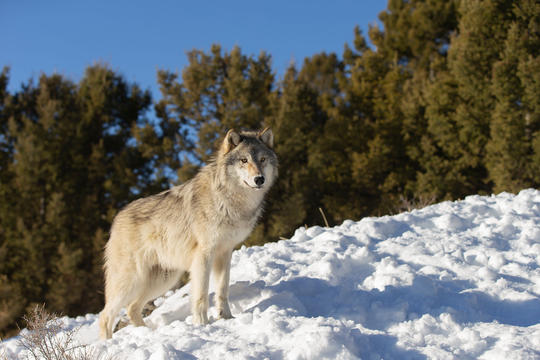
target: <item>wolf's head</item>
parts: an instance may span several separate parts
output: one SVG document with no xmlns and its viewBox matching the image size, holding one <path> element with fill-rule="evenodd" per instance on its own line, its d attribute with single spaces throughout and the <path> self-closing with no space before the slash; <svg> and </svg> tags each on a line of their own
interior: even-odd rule
<svg viewBox="0 0 540 360">
<path fill-rule="evenodd" d="M 229 130 L 224 139 L 219 152 L 218 157 L 225 166 L 227 175 L 235 179 L 240 186 L 253 189 L 254 190 L 269 189 L 277 176 L 278 172 L 277 168 L 278 164 L 277 156 L 273 150 L 273 132 L 268 128 L 258 132 L 252 131 L 237 132 L 233 130 Z"/>
</svg>

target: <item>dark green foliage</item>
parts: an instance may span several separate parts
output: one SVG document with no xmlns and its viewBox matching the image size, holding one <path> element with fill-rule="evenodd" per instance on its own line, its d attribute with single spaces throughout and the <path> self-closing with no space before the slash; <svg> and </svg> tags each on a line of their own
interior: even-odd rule
<svg viewBox="0 0 540 360">
<path fill-rule="evenodd" d="M 156 113 L 164 129 L 163 134 L 155 143 L 158 153 L 162 155 L 161 161 L 176 172 L 176 182 L 181 183 L 191 178 L 203 164 L 207 162 L 216 149 L 216 144 L 228 129 L 260 129 L 270 114 L 272 88 L 274 84 L 274 76 L 271 70 L 270 57 L 262 52 L 257 58 L 245 56 L 237 46 L 229 53 L 223 53 L 219 45 L 214 45 L 209 53 L 195 50 L 188 53 L 189 65 L 183 70 L 181 78 L 176 74 L 165 71 L 158 71 L 158 78 L 163 98 L 156 106 Z"/>
<path fill-rule="evenodd" d="M 488 141 L 493 99 L 490 89 L 491 64 L 497 59 L 502 39 L 501 32 L 504 28 L 504 13 L 499 11 L 493 1 L 462 1 L 460 8 L 461 16 L 458 35 L 452 41 L 449 51 L 448 72 L 442 72 L 431 88 L 428 98 L 427 114 L 430 120 L 429 128 L 434 140 L 430 147 L 426 147 L 426 155 L 431 157 L 428 170 L 423 178 L 427 186 L 440 196 L 459 197 L 475 191 L 486 192 L 489 188 L 486 179 L 487 173 L 484 162 L 486 145 Z"/>
<path fill-rule="evenodd" d="M 246 56 L 237 46 L 228 53 L 215 44 L 208 52 L 194 50 L 188 53 L 189 64 L 180 74 L 162 70 L 157 75 L 163 98 L 155 105 L 156 119 L 145 117 L 151 105 L 150 95 L 102 65 L 91 66 L 77 85 L 58 75 L 41 75 L 36 85 L 31 81 L 14 94 L 7 92 L 8 70 L 0 72 L 0 331 L 7 332 L 32 304 L 46 302 L 50 310 L 70 314 L 98 311 L 102 303 L 102 252 L 114 214 L 130 200 L 190 179 L 208 160 L 227 129 L 260 129 L 268 125 L 274 130 L 280 177 L 269 195 L 264 216 L 247 242 L 248 246 L 287 237 L 299 226 L 323 224 L 321 208 L 332 225 L 369 215 L 378 215 L 443 199 L 456 199 L 469 194 L 511 191 L 540 186 L 540 5 L 535 0 L 391 0 L 379 17 L 383 25 L 369 28 L 370 45 L 357 27 L 351 45 L 345 45 L 342 56 L 322 52 L 305 59 L 300 66 L 291 65 L 281 79 L 274 78 L 270 55 Z"/>
<path fill-rule="evenodd" d="M 447 63 L 435 76 L 435 80 L 428 86 L 426 114 L 428 119 L 428 136 L 423 141 L 423 170 L 419 176 L 420 188 L 428 189 L 439 197 L 457 198 L 472 193 L 485 193 L 504 190 L 517 191 L 525 187 L 538 186 L 538 181 L 533 179 L 534 168 L 533 149 L 535 121 L 531 121 L 531 106 L 536 100 L 524 97 L 524 83 L 528 81 L 519 75 L 519 70 L 537 56 L 539 7 L 535 2 L 523 1 L 464 1 L 460 5 L 460 18 L 458 32 L 451 40 Z M 528 73 L 526 77 L 530 78 L 535 73 Z"/>
<path fill-rule="evenodd" d="M 534 146 L 540 135 L 540 115 L 538 106 L 540 94 L 540 32 L 540 4 L 534 1 L 524 1 L 514 5 L 511 24 L 508 28 L 500 57 L 493 65 L 491 90 L 495 98 L 495 106 L 492 114 L 491 135 L 491 140 L 487 148 L 488 153 L 486 162 L 495 191 L 515 191 L 538 184 L 539 175 L 538 148 Z"/>
<path fill-rule="evenodd" d="M 138 148 L 134 132 L 151 103 L 149 94 L 141 91 L 136 85 L 130 85 L 105 66 L 97 65 L 89 68 L 79 84 L 74 84 L 58 75 L 41 76 L 37 85 L 30 83 L 17 93 L 7 99 L 2 115 L 8 117 L 8 126 L 3 133 L 9 147 L 9 161 L 2 173 L 1 212 L 2 224 L 0 262 L 2 281 L 8 283 L 13 289 L 5 303 L 18 299 L 18 307 L 10 311 L 10 321 L 18 319 L 31 304 L 45 302 L 51 310 L 73 315 L 101 309 L 103 288 L 101 262 L 102 250 L 112 218 L 121 207 L 140 193 L 160 187 L 160 182 L 153 178 L 152 159 L 144 156 Z"/>
<path fill-rule="evenodd" d="M 290 67 L 279 87 L 279 92 L 275 94 L 272 100 L 273 108 L 269 123 L 273 130 L 276 139 L 275 148 L 280 160 L 280 176 L 269 197 L 267 207 L 267 215 L 260 226 L 264 228 L 265 232 L 255 234 L 247 244 L 258 244 L 271 240 L 276 240 L 281 236 L 288 236 L 297 227 L 303 224 L 313 225 L 315 219 L 317 208 L 322 205 L 322 188 L 324 182 L 319 171 L 321 164 L 314 151 L 324 131 L 324 125 L 327 120 L 327 116 L 319 103 L 319 90 L 315 87 L 325 87 L 324 74 L 298 74 L 294 67 Z M 314 77 L 319 77 L 318 82 L 308 80 Z M 320 55 L 321 60 L 326 55 Z"/>
<path fill-rule="evenodd" d="M 183 70 L 181 79 L 175 74 L 165 71 L 158 71 L 158 78 L 163 98 L 156 106 L 157 115 L 166 130 L 159 146 L 169 150 L 164 155 L 164 161 L 177 171 L 179 181 L 184 181 L 192 177 L 201 164 L 207 162 L 214 151 L 217 140 L 230 128 L 258 128 L 263 124 L 269 108 L 269 98 L 274 80 L 270 64 L 270 57 L 262 52 L 258 58 L 248 57 L 242 54 L 238 46 L 230 52 L 222 54 L 221 48 L 215 44 L 209 53 L 195 50 L 188 53 L 189 65 Z"/>
</svg>

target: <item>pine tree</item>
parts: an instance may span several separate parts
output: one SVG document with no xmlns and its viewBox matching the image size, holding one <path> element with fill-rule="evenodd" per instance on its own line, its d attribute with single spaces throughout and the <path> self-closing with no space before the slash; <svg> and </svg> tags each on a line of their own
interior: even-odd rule
<svg viewBox="0 0 540 360">
<path fill-rule="evenodd" d="M 213 45 L 209 53 L 198 50 L 194 50 L 188 53 L 189 64 L 183 71 L 181 80 L 177 75 L 166 71 L 159 71 L 158 78 L 163 98 L 156 106 L 157 114 L 163 123 L 164 128 L 169 130 L 161 140 L 162 148 L 175 149 L 175 152 L 168 151 L 163 154 L 170 157 L 163 161 L 172 165 L 181 181 L 189 179 L 201 164 L 206 163 L 214 151 L 218 138 L 231 128 L 242 129 L 242 128 L 255 129 L 262 127 L 269 110 L 269 96 L 271 92 L 274 78 L 270 64 L 270 56 L 263 52 L 256 58 L 243 55 L 239 47 L 235 47 L 230 53 L 222 53 L 220 45 Z M 183 157 L 174 159 L 179 154 Z"/>
<path fill-rule="evenodd" d="M 12 175 L 5 181 L 7 191 L 0 195 L 10 206 L 0 206 L 3 229 L 0 257 L 7 260 L 2 266 L 3 281 L 14 290 L 6 302 L 20 301 L 20 306 L 12 310 L 8 317 L 15 320 L 34 302 L 46 302 L 50 310 L 71 315 L 96 311 L 102 306 L 102 247 L 113 217 L 122 206 L 135 197 L 161 187 L 159 178 L 154 177 L 153 158 L 143 154 L 143 147 L 134 136 L 146 123 L 142 116 L 151 104 L 149 93 L 141 91 L 136 85 L 132 85 L 103 65 L 88 67 L 84 78 L 77 85 L 59 75 L 42 75 L 37 85 L 30 82 L 19 92 L 9 97 L 9 117 L 8 138 L 13 146 L 12 160 L 8 161 L 7 172 Z"/>
<path fill-rule="evenodd" d="M 525 50 L 528 55 L 521 58 L 518 65 L 518 70 L 517 74 L 521 82 L 523 88 L 522 101 L 523 105 L 522 112 L 525 125 L 525 139 L 530 142 L 530 146 L 528 155 L 530 160 L 526 169 L 525 177 L 527 180 L 526 186 L 531 186 L 536 188 L 540 187 L 540 79 L 540 5 L 537 1 L 529 0 L 520 1 L 514 8 L 517 23 L 521 24 L 522 31 L 521 35 L 525 38 Z"/>
<path fill-rule="evenodd" d="M 405 170 L 408 164 L 401 134 L 402 128 L 402 117 L 400 107 L 402 85 L 406 76 L 395 59 L 385 47 L 385 34 L 375 27 L 370 29 L 370 37 L 377 49 L 363 48 L 357 49 L 358 54 L 353 56 L 345 54 L 344 59 L 349 59 L 350 75 L 344 88 L 346 104 L 351 109 L 345 111 L 356 131 L 348 134 L 356 140 L 356 146 L 352 142 L 350 163 L 354 191 L 348 196 L 355 196 L 362 200 L 360 207 L 365 209 L 362 215 L 387 211 L 394 193 L 403 191 Z M 361 34 L 357 31 L 355 43 L 364 44 Z"/>
<path fill-rule="evenodd" d="M 8 137 L 8 118 L 9 118 L 7 106 L 9 95 L 7 90 L 7 86 L 9 81 L 9 69 L 4 67 L 0 75 L 0 176 L 3 176 L 7 170 L 7 165 L 9 164 L 10 158 L 12 155 L 12 151 Z"/>
<path fill-rule="evenodd" d="M 269 196 L 266 208 L 267 216 L 252 236 L 248 239 L 247 244 L 261 244 L 268 241 L 274 241 L 283 236 L 290 236 L 292 231 L 299 226 L 318 223 L 317 209 L 321 206 L 321 183 L 313 163 L 319 154 L 316 148 L 318 138 L 322 135 L 326 118 L 318 102 L 318 92 L 317 87 L 325 87 L 325 79 L 315 73 L 315 67 L 311 68 L 314 73 L 308 74 L 309 70 L 299 74 L 294 65 L 290 65 L 277 90 L 272 96 L 273 111 L 269 122 L 276 138 L 275 148 L 280 160 L 280 175 Z M 321 82 L 307 80 L 317 76 Z"/>
<path fill-rule="evenodd" d="M 248 245 L 262 244 L 271 239 L 276 240 L 281 236 L 287 236 L 291 230 L 306 220 L 307 199 L 304 191 L 299 191 L 310 176 L 307 161 L 307 136 L 313 130 L 310 126 L 310 119 L 311 114 L 309 105 L 304 104 L 313 102 L 313 94 L 310 89 L 299 84 L 297 71 L 292 65 L 287 71 L 280 86 L 280 90 L 274 94 L 272 102 L 275 108 L 270 123 L 276 139 L 275 150 L 278 155 L 280 176 L 269 194 L 266 206 L 267 221 L 261 223 L 247 241 Z"/>
<path fill-rule="evenodd" d="M 14 245 L 10 240 L 15 219 L 12 208 L 14 201 L 14 195 L 11 186 L 13 175 L 9 168 L 13 158 L 13 149 L 12 138 L 8 130 L 8 122 L 12 108 L 12 99 L 7 90 L 9 78 L 9 72 L 8 68 L 4 68 L 0 75 L 0 337 L 4 329 L 13 328 L 15 321 L 20 313 L 24 311 L 24 300 L 20 285 L 11 281 L 7 274 L 13 266 L 12 256 Z"/>
<path fill-rule="evenodd" d="M 430 198 L 433 194 L 421 186 L 417 186 L 417 176 L 422 171 L 421 162 L 423 152 L 422 143 L 429 139 L 428 126 L 428 120 L 426 115 L 427 97 L 426 92 L 437 74 L 446 69 L 447 57 L 451 36 L 457 30 L 458 18 L 458 0 L 453 1 L 412 1 L 393 4 L 389 3 L 388 9 L 380 15 L 384 26 L 384 38 L 392 38 L 385 46 L 390 56 L 399 59 L 400 70 L 404 73 L 400 106 L 402 121 L 402 137 L 408 160 L 408 166 L 402 175 L 404 183 L 401 196 L 408 198 L 413 201 L 422 198 Z"/>
<path fill-rule="evenodd" d="M 434 1 L 406 1 L 394 0 L 388 2 L 388 8 L 379 15 L 384 28 L 370 27 L 369 36 L 374 48 L 368 48 L 359 30 L 355 30 L 355 50 L 346 48 L 343 56 L 348 72 L 342 87 L 349 110 L 342 111 L 350 120 L 360 124 L 358 134 L 362 134 L 361 145 L 354 147 L 351 160 L 356 196 L 363 198 L 364 214 L 382 214 L 393 210 L 401 196 L 412 198 L 424 195 L 417 185 L 417 175 L 422 169 L 420 164 L 422 157 L 421 138 L 427 137 L 426 98 L 426 87 L 434 73 L 445 59 L 451 34 L 457 26 L 457 1 L 440 2 Z"/>
<path fill-rule="evenodd" d="M 296 191 L 305 187 L 311 188 L 310 193 L 306 194 L 308 201 L 308 219 L 304 222 L 308 224 L 324 224 L 318 209 L 322 208 L 330 222 L 334 223 L 344 220 L 345 212 L 353 208 L 357 201 L 351 201 L 352 181 L 350 171 L 350 154 L 358 139 L 354 134 L 354 126 L 343 112 L 347 110 L 343 102 L 343 92 L 340 87 L 344 77 L 344 63 L 334 54 L 321 53 L 305 59 L 298 78 L 303 87 L 310 90 L 310 97 L 302 96 L 299 100 L 309 107 L 306 113 L 311 115 L 307 118 L 310 128 L 306 129 L 307 153 L 308 164 L 310 171 L 311 187 L 308 182 Z M 309 103 L 302 98 L 310 99 Z"/>
<path fill-rule="evenodd" d="M 534 141 L 538 136 L 540 128 L 540 119 L 538 115 L 538 96 L 540 88 L 534 80 L 537 76 L 539 60 L 540 36 L 537 30 L 540 16 L 540 6 L 535 2 L 526 0 L 513 3 L 515 18 L 508 29 L 507 35 L 501 59 L 493 65 L 493 76 L 491 89 L 496 99 L 491 126 L 491 139 L 488 145 L 487 163 L 490 174 L 490 178 L 493 182 L 495 192 L 508 191 L 517 192 L 523 188 L 539 185 L 537 174 L 538 164 L 534 158 Z"/>
<path fill-rule="evenodd" d="M 8 68 L 4 68 L 0 75 L 0 214 L 7 216 L 5 217 L 0 217 L 0 249 L 5 246 L 6 227 L 8 212 L 8 203 L 7 199 L 10 193 L 8 186 L 11 180 L 11 175 L 9 171 L 9 164 L 11 163 L 13 155 L 13 149 L 8 130 L 9 109 L 10 97 L 7 90 L 7 87 L 9 79 L 9 72 Z M 1 254 L 0 256 L 0 260 L 2 260 Z"/>
<path fill-rule="evenodd" d="M 274 83 L 270 56 L 263 52 L 257 57 L 243 55 L 239 47 L 235 47 L 230 53 L 222 51 L 220 45 L 213 45 L 209 53 L 198 50 L 194 50 L 188 53 L 189 64 L 183 71 L 180 79 L 178 74 L 162 70 L 158 72 L 158 80 L 163 98 L 156 106 L 156 112 L 163 132 L 158 136 L 154 135 L 150 136 L 142 135 L 141 139 L 146 138 L 147 152 L 158 154 L 158 162 L 165 172 L 176 172 L 173 182 L 182 183 L 193 177 L 201 166 L 208 162 L 216 149 L 216 145 L 228 129 L 262 129 L 267 123 L 272 110 L 270 100 Z M 255 233 L 262 234 L 261 226 Z"/>
<path fill-rule="evenodd" d="M 8 70 L 0 72 L 0 332 L 8 330 L 32 303 L 46 301 L 51 310 L 73 315 L 98 310 L 102 304 L 102 252 L 114 214 L 131 200 L 189 180 L 209 159 L 225 130 L 271 126 L 276 137 L 275 148 L 280 161 L 280 176 L 267 198 L 266 213 L 246 244 L 260 244 L 290 235 L 297 226 L 323 224 L 319 209 L 323 209 L 331 224 L 352 218 L 391 212 L 401 195 L 410 198 L 435 195 L 438 199 L 457 198 L 474 192 L 513 191 L 540 185 L 540 7 L 535 0 L 407 0 L 391 0 L 379 17 L 384 27 L 373 26 L 369 31 L 370 47 L 357 26 L 352 47 L 345 45 L 342 59 L 331 53 L 319 53 L 305 59 L 298 69 L 292 64 L 279 82 L 275 82 L 270 56 L 263 52 L 257 56 L 246 56 L 237 46 L 228 53 L 215 44 L 208 52 L 193 50 L 188 55 L 189 64 L 181 74 L 160 70 L 157 75 L 163 98 L 155 107 L 157 120 L 145 117 L 151 103 L 150 95 L 103 65 L 89 66 L 82 80 L 76 84 L 58 75 L 41 75 L 36 83 L 30 81 L 14 94 L 7 92 Z"/>
<path fill-rule="evenodd" d="M 467 194 L 489 192 L 491 188 L 485 163 L 486 147 L 490 137 L 490 128 L 491 114 L 495 106 L 493 96 L 490 90 L 492 65 L 499 59 L 508 25 L 508 18 L 512 5 L 512 1 L 491 1 L 463 0 L 460 7 L 459 33 L 451 40 L 448 56 L 448 72 L 442 72 L 437 75 L 437 79 L 428 90 L 426 114 L 429 120 L 428 129 L 431 137 L 423 140 L 424 154 L 422 164 L 425 171 L 419 179 L 420 186 L 434 192 L 440 197 L 458 198 Z"/>
</svg>

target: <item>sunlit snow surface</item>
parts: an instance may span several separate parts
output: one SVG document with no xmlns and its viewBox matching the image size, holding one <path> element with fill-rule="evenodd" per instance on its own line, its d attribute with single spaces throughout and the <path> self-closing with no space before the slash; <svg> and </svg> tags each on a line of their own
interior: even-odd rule
<svg viewBox="0 0 540 360">
<path fill-rule="evenodd" d="M 127 327 L 115 333 L 110 341 L 98 341 L 97 315 L 64 319 L 68 327 L 81 326 L 77 336 L 81 342 L 118 359 L 382 359 L 540 359 L 540 190 L 525 190 L 516 195 L 504 193 L 496 196 L 471 196 L 462 201 L 442 203 L 399 215 L 348 221 L 333 228 L 299 228 L 292 238 L 260 247 L 243 248 L 233 254 L 230 294 L 231 307 L 235 320 L 217 320 L 211 306 L 211 323 L 206 326 L 193 326 L 189 312 L 189 286 L 156 300 L 157 309 L 145 320 L 148 327 Z M 1 344 L 8 356 L 25 355 L 16 340 L 10 339 Z"/>
</svg>

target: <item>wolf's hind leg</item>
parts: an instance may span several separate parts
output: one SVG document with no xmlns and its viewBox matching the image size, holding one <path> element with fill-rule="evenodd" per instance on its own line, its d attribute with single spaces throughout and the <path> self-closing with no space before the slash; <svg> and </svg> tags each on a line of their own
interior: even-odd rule
<svg viewBox="0 0 540 360">
<path fill-rule="evenodd" d="M 116 317 L 121 308 L 125 305 L 123 298 L 115 298 L 107 302 L 99 317 L 100 338 L 105 339 L 110 339 L 112 336 L 115 323 Z"/>
<path fill-rule="evenodd" d="M 137 301 L 133 301 L 135 302 L 130 303 L 127 308 L 127 314 L 131 322 L 134 326 L 145 326 L 145 324 L 142 317 L 142 310 L 146 302 Z"/>
<path fill-rule="evenodd" d="M 146 303 L 164 294 L 168 290 L 172 288 L 178 281 L 183 272 L 177 271 L 164 270 L 156 265 L 148 273 L 138 289 L 138 291 L 133 301 L 129 305 L 127 309 L 127 314 L 131 321 L 136 326 L 145 326 L 142 316 L 142 309 Z"/>
<path fill-rule="evenodd" d="M 131 303 L 137 296 L 144 284 L 144 279 L 135 271 L 118 271 L 118 267 L 107 269 L 106 276 L 106 284 L 105 288 L 106 302 L 104 309 L 101 313 L 99 322 L 100 326 L 100 336 L 105 339 L 111 338 L 114 328 L 116 318 L 121 308 Z"/>
</svg>

